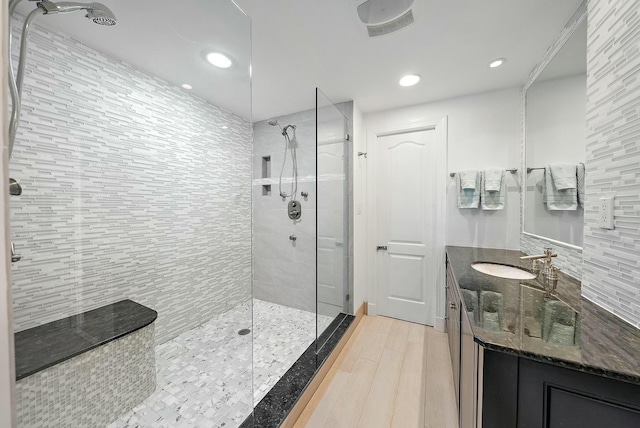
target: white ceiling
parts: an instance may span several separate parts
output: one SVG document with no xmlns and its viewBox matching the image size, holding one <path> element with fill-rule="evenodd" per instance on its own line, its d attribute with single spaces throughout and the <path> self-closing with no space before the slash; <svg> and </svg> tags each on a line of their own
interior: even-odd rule
<svg viewBox="0 0 640 428">
<path fill-rule="evenodd" d="M 314 104 L 314 87 L 318 86 L 335 102 L 354 100 L 365 113 L 524 84 L 530 71 L 583 0 L 415 0 L 414 11 L 416 23 L 398 32 L 371 40 L 357 17 L 356 0 L 235 0 L 252 19 L 252 96 L 254 121 L 311 108 Z M 135 0 L 102 0 L 119 17 L 119 25 L 113 28 L 100 28 L 77 16 L 53 16 L 39 19 L 103 51 L 120 58 L 175 84 L 189 83 L 194 86 L 193 92 L 219 106 L 245 117 L 248 93 L 248 31 L 245 17 L 230 7 L 228 0 Z M 202 57 L 207 48 L 228 52 L 236 62 L 231 70 L 217 70 L 205 63 Z M 422 74 L 422 80 L 416 87 L 402 88 L 397 84 L 400 77 L 409 73 Z M 507 64 L 497 69 L 488 69 L 488 62 L 499 57 L 507 57 Z M 32 2 L 25 9 L 34 7 Z"/>
</svg>

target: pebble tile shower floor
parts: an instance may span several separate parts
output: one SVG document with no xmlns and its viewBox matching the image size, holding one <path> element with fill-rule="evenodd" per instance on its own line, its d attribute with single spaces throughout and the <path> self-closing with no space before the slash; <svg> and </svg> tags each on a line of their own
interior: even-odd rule
<svg viewBox="0 0 640 428">
<path fill-rule="evenodd" d="M 251 326 L 251 309 L 248 302 L 216 317 L 199 327 L 186 332 L 156 348 L 157 387 L 155 392 L 140 405 L 110 424 L 108 428 L 141 428 L 145 427 L 172 428 L 231 428 L 239 426 L 250 413 L 254 403 L 258 403 L 315 339 L 315 314 L 259 300 L 253 299 L 253 326 Z M 251 399 L 252 367 L 251 337 L 253 337 L 253 367 L 254 389 L 253 404 Z M 320 315 L 318 323 L 326 327 L 333 318 Z M 244 328 L 253 328 L 252 334 L 239 335 L 238 331 Z"/>
</svg>

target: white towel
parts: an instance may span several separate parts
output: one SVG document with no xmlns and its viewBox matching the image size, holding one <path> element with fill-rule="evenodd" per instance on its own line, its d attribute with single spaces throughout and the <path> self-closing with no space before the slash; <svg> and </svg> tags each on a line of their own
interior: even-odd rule
<svg viewBox="0 0 640 428">
<path fill-rule="evenodd" d="M 462 171 L 457 174 L 460 178 L 460 187 L 463 189 L 478 190 L 480 186 L 477 186 L 478 171 L 472 170 L 465 170 L 467 171 Z"/>
<path fill-rule="evenodd" d="M 490 168 L 485 170 L 484 171 L 484 178 L 485 190 L 491 192 L 498 192 L 501 188 L 501 184 L 504 179 L 504 170 L 499 168 Z"/>
<path fill-rule="evenodd" d="M 550 166 L 546 166 L 544 171 L 543 200 L 546 204 L 548 210 L 577 210 L 577 191 L 574 187 L 573 189 L 560 190 L 556 188 L 553 180 Z"/>
<path fill-rule="evenodd" d="M 476 174 L 474 186 L 474 189 L 466 189 L 462 188 L 461 177 L 460 173 L 456 175 L 456 185 L 458 192 L 458 208 L 464 208 L 462 209 L 473 208 L 478 208 L 480 201 L 481 183 L 480 185 L 481 178 L 481 174 Z"/>
<path fill-rule="evenodd" d="M 576 166 L 571 164 L 553 164 L 549 165 L 551 172 L 551 176 L 553 180 L 554 185 L 557 190 L 575 189 L 577 188 L 576 181 Z"/>
<path fill-rule="evenodd" d="M 584 208 L 585 198 L 585 167 L 584 163 L 579 163 L 577 167 L 577 182 L 578 202 L 580 206 Z"/>
<path fill-rule="evenodd" d="M 481 194 L 481 202 L 483 210 L 500 210 L 504 209 L 506 196 L 506 180 L 504 176 L 505 174 L 504 170 L 500 170 L 501 174 L 499 182 L 500 184 L 499 191 L 491 191 L 487 189 L 488 183 L 486 176 L 489 170 L 483 172 L 483 176 L 481 182 L 482 191 Z"/>
</svg>

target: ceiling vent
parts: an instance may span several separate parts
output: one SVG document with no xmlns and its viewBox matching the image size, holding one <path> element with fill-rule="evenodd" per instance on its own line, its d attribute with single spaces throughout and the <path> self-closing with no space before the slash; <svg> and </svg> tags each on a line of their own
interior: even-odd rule
<svg viewBox="0 0 640 428">
<path fill-rule="evenodd" d="M 408 26 L 414 22 L 414 17 L 412 9 L 414 0 L 358 0 L 357 12 L 360 19 L 366 26 L 370 37 L 375 37 L 391 33 L 399 30 Z"/>
</svg>

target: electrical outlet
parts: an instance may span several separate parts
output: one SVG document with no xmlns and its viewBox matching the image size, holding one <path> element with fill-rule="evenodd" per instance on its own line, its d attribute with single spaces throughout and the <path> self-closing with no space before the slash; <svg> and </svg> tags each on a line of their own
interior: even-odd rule
<svg viewBox="0 0 640 428">
<path fill-rule="evenodd" d="M 614 229 L 614 196 L 608 196 L 606 197 L 601 197 L 599 200 L 598 226 L 603 229 L 607 229 L 611 230 Z"/>
</svg>

